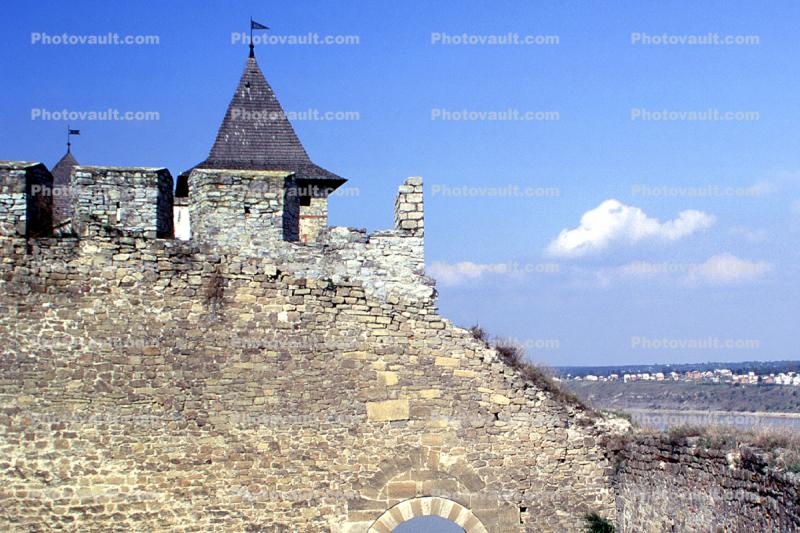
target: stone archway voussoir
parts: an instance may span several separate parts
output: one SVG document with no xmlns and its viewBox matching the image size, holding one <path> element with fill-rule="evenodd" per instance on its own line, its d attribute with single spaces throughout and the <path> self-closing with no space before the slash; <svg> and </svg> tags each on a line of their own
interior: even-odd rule
<svg viewBox="0 0 800 533">
<path fill-rule="evenodd" d="M 390 533 L 400 524 L 417 517 L 424 516 L 438 516 L 450 520 L 463 528 L 466 533 L 488 533 L 487 529 L 469 509 L 454 501 L 439 497 L 424 497 L 409 499 L 399 503 L 384 513 L 369 529 L 368 533 Z"/>
</svg>

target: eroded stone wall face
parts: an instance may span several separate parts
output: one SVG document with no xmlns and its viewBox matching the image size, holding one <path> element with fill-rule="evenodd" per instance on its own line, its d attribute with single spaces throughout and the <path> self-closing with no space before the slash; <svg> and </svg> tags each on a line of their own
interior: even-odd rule
<svg viewBox="0 0 800 533">
<path fill-rule="evenodd" d="M 800 530 L 800 504 L 797 480 L 768 468 L 755 457 L 750 460 L 739 451 L 722 451 L 694 443 L 676 443 L 663 436 L 651 436 L 640 438 L 628 444 L 620 455 L 621 465 L 618 475 L 620 520 L 621 530 L 625 532 L 659 533 L 664 531 L 691 532 L 699 531 L 722 532 L 758 531 L 785 532 Z"/>
<path fill-rule="evenodd" d="M 600 439 L 607 433 L 604 422 L 534 386 L 498 359 L 495 352 L 437 315 L 431 283 L 423 276 L 422 238 L 399 230 L 370 235 L 341 228 L 325 231 L 323 248 L 285 242 L 263 257 L 244 257 L 233 248 L 214 249 L 202 243 L 113 235 L 98 228 L 82 239 L 3 239 L 10 256 L 0 273 L 0 531 L 241 531 L 366 532 L 388 508 L 416 496 L 435 496 L 467 507 L 489 532 L 580 531 L 585 511 L 613 517 L 616 501 L 609 475 L 612 463 Z"/>
</svg>

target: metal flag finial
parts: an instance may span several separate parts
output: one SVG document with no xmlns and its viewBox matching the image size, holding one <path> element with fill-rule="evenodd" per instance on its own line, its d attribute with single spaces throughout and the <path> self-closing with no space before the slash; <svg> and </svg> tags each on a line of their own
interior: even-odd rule
<svg viewBox="0 0 800 533">
<path fill-rule="evenodd" d="M 80 135 L 80 130 L 70 128 L 69 124 L 68 123 L 67 134 L 67 153 L 71 153 L 71 145 L 70 136 L 73 135 Z"/>
<path fill-rule="evenodd" d="M 250 59 L 255 57 L 254 53 L 253 30 L 267 30 L 270 28 L 265 25 L 259 23 L 255 21 L 250 16 L 250 32 L 249 55 Z"/>
</svg>

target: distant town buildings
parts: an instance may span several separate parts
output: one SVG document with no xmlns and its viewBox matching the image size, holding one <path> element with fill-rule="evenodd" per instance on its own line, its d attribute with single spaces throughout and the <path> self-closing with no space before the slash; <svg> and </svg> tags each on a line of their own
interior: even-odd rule
<svg viewBox="0 0 800 533">
<path fill-rule="evenodd" d="M 730 369 L 722 368 L 712 370 L 702 371 L 670 372 L 666 374 L 662 372 L 625 373 L 621 375 L 614 373 L 605 376 L 592 374 L 581 376 L 574 376 L 568 375 L 561 379 L 569 381 L 612 382 L 621 380 L 625 383 L 637 381 L 655 381 L 659 382 L 668 381 L 679 381 L 703 383 L 756 384 L 775 385 L 800 386 L 800 373 L 791 371 L 777 373 L 761 374 L 751 371 L 746 373 L 736 374 Z"/>
</svg>

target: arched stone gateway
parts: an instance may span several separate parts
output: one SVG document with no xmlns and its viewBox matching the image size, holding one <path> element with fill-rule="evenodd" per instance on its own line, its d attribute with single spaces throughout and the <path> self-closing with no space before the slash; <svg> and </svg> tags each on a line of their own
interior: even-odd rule
<svg viewBox="0 0 800 533">
<path fill-rule="evenodd" d="M 374 522 L 367 533 L 390 533 L 400 524 L 414 518 L 422 516 L 438 516 L 450 520 L 463 528 L 468 533 L 488 533 L 487 529 L 471 511 L 463 506 L 449 499 L 438 497 L 420 497 L 406 500 L 389 509 Z"/>
</svg>

